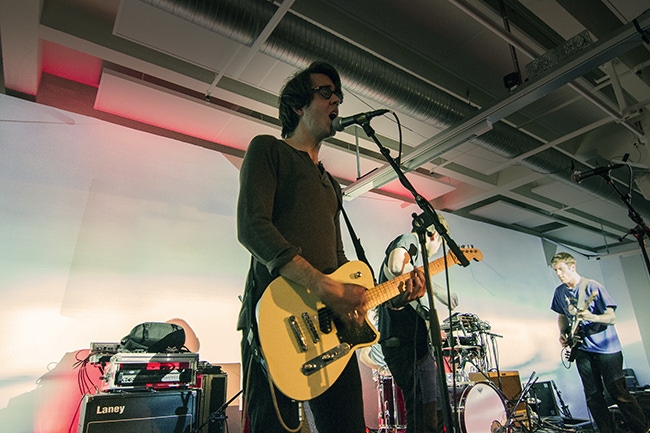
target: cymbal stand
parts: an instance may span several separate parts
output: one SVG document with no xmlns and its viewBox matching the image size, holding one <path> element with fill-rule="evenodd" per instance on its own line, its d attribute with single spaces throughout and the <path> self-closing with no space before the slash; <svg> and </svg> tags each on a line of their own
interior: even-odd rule
<svg viewBox="0 0 650 433">
<path fill-rule="evenodd" d="M 486 367 L 488 370 L 492 368 L 496 368 L 499 364 L 499 355 L 498 346 L 496 338 L 503 338 L 503 336 L 495 333 L 483 331 L 483 335 L 489 337 L 489 341 L 488 348 L 486 351 Z"/>
</svg>

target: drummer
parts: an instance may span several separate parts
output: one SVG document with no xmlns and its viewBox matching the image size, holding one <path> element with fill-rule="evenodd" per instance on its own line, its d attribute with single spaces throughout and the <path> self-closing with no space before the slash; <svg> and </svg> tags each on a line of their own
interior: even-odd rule
<svg viewBox="0 0 650 433">
<path fill-rule="evenodd" d="M 403 392 L 407 417 L 407 433 L 437 433 L 442 431 L 442 417 L 438 414 L 443 408 L 438 406 L 437 402 L 440 391 L 438 386 L 436 365 L 429 341 L 429 333 L 427 323 L 428 315 L 418 299 L 410 303 L 398 297 L 378 307 L 380 338 L 380 344 L 385 362 L 391 373 L 394 381 Z M 411 232 L 399 236 L 388 245 L 379 278 L 380 283 L 390 280 L 424 264 L 420 253 L 417 233 Z M 426 245 L 428 262 L 438 251 L 442 243 L 442 239 L 432 225 L 427 232 Z M 434 290 L 434 296 L 447 306 L 447 295 L 443 290 Z M 450 293 L 451 310 L 458 306 L 458 296 L 454 293 Z M 440 217 L 441 222 L 448 231 L 448 226 L 444 218 Z"/>
</svg>

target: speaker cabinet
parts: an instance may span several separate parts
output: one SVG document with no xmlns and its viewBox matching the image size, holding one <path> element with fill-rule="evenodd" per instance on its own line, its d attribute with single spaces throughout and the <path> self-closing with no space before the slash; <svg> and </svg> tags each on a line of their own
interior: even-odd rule
<svg viewBox="0 0 650 433">
<path fill-rule="evenodd" d="M 555 395 L 552 381 L 545 381 L 543 382 L 536 382 L 532 387 L 530 393 L 535 402 L 537 414 L 541 417 L 557 417 L 561 416 Z"/>
<path fill-rule="evenodd" d="M 108 393 L 103 393 L 92 395 L 84 395 L 78 433 L 139 433 L 143 432 L 154 433 L 182 433 L 190 430 L 195 427 L 199 390 L 174 390 Z"/>
<path fill-rule="evenodd" d="M 225 420 L 215 420 L 212 422 L 207 422 L 210 415 L 221 408 L 226 401 L 227 389 L 227 374 L 218 367 L 215 367 L 211 370 L 204 370 L 201 377 L 201 383 L 202 395 L 199 415 L 200 419 L 199 426 L 205 424 L 199 432 L 202 433 L 222 433 L 226 431 L 225 428 L 226 424 Z M 226 415 L 224 406 L 222 415 Z"/>
</svg>

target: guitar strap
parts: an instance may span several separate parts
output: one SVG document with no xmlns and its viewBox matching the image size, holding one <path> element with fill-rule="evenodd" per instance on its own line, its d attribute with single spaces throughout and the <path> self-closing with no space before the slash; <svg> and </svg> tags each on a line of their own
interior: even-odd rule
<svg viewBox="0 0 650 433">
<path fill-rule="evenodd" d="M 343 215 L 352 240 L 354 245 L 356 254 L 358 259 L 364 262 L 368 266 L 371 271 L 372 276 L 374 284 L 377 285 L 377 281 L 375 277 L 373 269 L 368 260 L 360 240 L 357 236 L 347 215 L 343 207 L 342 196 L 337 193 L 337 197 L 338 201 L 339 209 Z M 327 174 L 333 187 L 337 190 L 335 181 L 330 173 L 326 171 Z"/>
</svg>

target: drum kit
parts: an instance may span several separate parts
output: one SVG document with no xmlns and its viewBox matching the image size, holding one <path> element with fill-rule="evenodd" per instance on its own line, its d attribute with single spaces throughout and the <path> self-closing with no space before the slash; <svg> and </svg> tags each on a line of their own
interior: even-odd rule
<svg viewBox="0 0 650 433">
<path fill-rule="evenodd" d="M 443 333 L 442 348 L 450 400 L 456 412 L 455 420 L 461 433 L 491 433 L 507 423 L 507 400 L 501 391 L 490 381 L 471 382 L 468 373 L 490 371 L 498 362 L 498 352 L 495 338 L 500 336 L 490 332 L 490 324 L 479 319 L 474 313 L 456 313 L 442 322 L 440 328 Z M 398 433 L 406 431 L 406 412 L 402 392 L 394 382 L 391 374 L 386 366 L 373 371 L 373 376 L 377 389 L 379 406 L 378 421 L 378 432 Z"/>
</svg>

